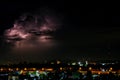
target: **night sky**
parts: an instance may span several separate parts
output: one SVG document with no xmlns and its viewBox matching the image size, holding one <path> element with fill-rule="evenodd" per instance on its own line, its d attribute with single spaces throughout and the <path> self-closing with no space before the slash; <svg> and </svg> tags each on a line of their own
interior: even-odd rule
<svg viewBox="0 0 120 80">
<path fill-rule="evenodd" d="M 31 62 L 41 62 L 45 60 L 54 60 L 58 59 L 65 60 L 119 60 L 120 58 L 120 51 L 119 47 L 120 43 L 120 17 L 119 6 L 115 5 L 105 4 L 98 2 L 95 3 L 91 2 L 76 2 L 60 0 L 54 1 L 44 1 L 40 0 L 42 1 L 16 1 L 12 2 L 4 1 L 0 1 L 0 63 L 15 63 L 24 61 Z M 10 43 L 6 42 L 6 38 L 4 36 L 5 31 L 13 27 L 13 25 L 18 18 L 25 13 L 32 14 L 37 14 L 40 16 L 46 14 L 44 15 L 49 15 L 49 18 L 54 18 L 57 23 L 55 23 L 58 27 L 54 32 L 54 38 L 46 40 L 46 42 L 42 40 L 42 36 L 39 37 L 35 36 L 31 36 L 33 37 L 29 40 L 21 40 L 23 41 L 12 40 L 12 43 Z M 17 44 L 21 45 L 17 47 L 16 44 Z M 45 21 L 41 21 L 39 22 L 43 22 Z"/>
</svg>

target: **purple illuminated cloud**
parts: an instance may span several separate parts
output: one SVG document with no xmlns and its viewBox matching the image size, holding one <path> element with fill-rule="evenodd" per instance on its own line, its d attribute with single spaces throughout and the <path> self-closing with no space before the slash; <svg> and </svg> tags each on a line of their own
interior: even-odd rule
<svg viewBox="0 0 120 80">
<path fill-rule="evenodd" d="M 5 36 L 8 38 L 13 39 L 18 38 L 22 39 L 26 39 L 30 37 L 31 37 L 31 35 L 35 33 L 40 34 L 45 34 L 47 33 L 56 31 L 59 27 L 60 26 L 59 22 L 56 17 L 52 16 L 44 15 L 45 16 L 35 15 L 26 14 L 28 15 L 19 16 L 21 17 L 17 20 L 15 22 L 12 28 L 9 29 L 5 31 Z"/>
</svg>

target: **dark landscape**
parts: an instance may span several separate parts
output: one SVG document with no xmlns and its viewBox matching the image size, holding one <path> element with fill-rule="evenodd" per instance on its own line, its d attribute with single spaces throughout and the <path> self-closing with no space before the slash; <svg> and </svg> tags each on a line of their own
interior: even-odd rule
<svg viewBox="0 0 120 80">
<path fill-rule="evenodd" d="M 50 0 L 29 1 L 31 0 L 21 1 L 17 0 L 13 1 L 1 0 L 0 3 L 0 80 L 120 80 L 120 18 L 119 5 L 116 1 L 115 5 L 112 1 L 112 3 L 85 1 L 72 1 L 58 0 L 54 1 Z"/>
</svg>

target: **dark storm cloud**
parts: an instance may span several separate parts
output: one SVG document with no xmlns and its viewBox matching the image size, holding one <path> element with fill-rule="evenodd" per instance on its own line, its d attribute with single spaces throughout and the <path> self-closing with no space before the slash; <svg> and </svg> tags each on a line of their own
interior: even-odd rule
<svg viewBox="0 0 120 80">
<path fill-rule="evenodd" d="M 27 2 L 27 1 L 23 3 L 21 2 L 17 2 L 9 3 L 5 8 L 1 7 L 2 11 L 0 14 L 5 14 L 0 16 L 2 24 L 8 24 L 7 26 L 5 25 L 1 29 L 2 32 L 4 27 L 5 30 L 11 27 L 14 27 L 9 24 L 9 23 L 14 23 L 14 22 L 21 25 L 20 23 L 25 24 L 30 27 L 29 23 L 34 25 L 35 20 L 33 16 L 35 13 L 35 17 L 37 15 L 41 15 L 43 16 L 47 14 L 48 15 L 50 14 L 49 18 L 51 19 L 51 14 L 55 19 L 52 21 L 59 21 L 58 16 L 56 19 L 56 14 L 63 14 L 64 18 L 62 28 L 59 32 L 57 31 L 55 35 L 58 39 L 56 40 L 55 38 L 47 39 L 40 40 L 40 34 L 39 36 L 32 34 L 31 38 L 29 40 L 15 41 L 11 42 L 13 43 L 9 43 L 4 41 L 4 45 L 1 41 L 1 50 L 2 52 L 6 50 L 6 54 L 2 53 L 1 54 L 5 56 L 1 56 L 1 59 L 3 59 L 2 57 L 5 57 L 6 61 L 12 60 L 10 61 L 16 60 L 16 58 L 19 58 L 19 61 L 23 60 L 34 61 L 32 60 L 37 61 L 40 57 L 42 60 L 47 59 L 53 59 L 53 57 L 57 59 L 58 58 L 63 59 L 78 59 L 80 60 L 84 58 L 85 59 L 97 59 L 95 60 L 102 59 L 119 59 L 119 51 L 120 53 L 119 47 L 120 43 L 120 39 L 119 34 L 120 36 L 119 12 L 119 8 L 113 7 L 106 7 L 102 4 L 99 5 L 98 3 L 95 4 L 90 1 L 91 2 L 84 2 L 86 3 L 72 1 L 66 2 L 59 0 L 55 1 L 51 2 L 53 1 L 43 2 Z M 25 17 L 24 15 L 22 16 L 18 19 L 19 15 L 23 14 L 25 12 L 31 13 L 29 17 L 29 20 L 27 17 L 25 20 L 27 19 L 24 23 L 24 19 Z M 39 25 L 40 25 L 47 21 L 45 21 L 44 17 L 39 17 L 38 24 Z M 44 8 L 41 10 L 42 6 L 49 7 L 48 10 L 44 12 L 45 11 L 43 10 L 48 8 Z M 52 9 L 54 12 L 49 12 L 49 8 L 53 8 Z M 39 8 L 40 6 L 40 11 L 38 10 Z M 49 41 L 45 43 L 44 41 Z M 25 51 L 26 52 L 22 52 L 22 50 Z M 22 48 L 26 47 L 26 49 Z M 24 53 L 28 52 L 28 54 Z M 19 55 L 17 54 L 15 53 L 19 53 Z M 20 52 L 17 51 L 21 50 Z M 33 51 L 30 50 L 34 49 L 33 50 Z M 31 16 L 32 13 L 32 18 Z M 14 58 L 13 60 L 11 59 Z"/>
<path fill-rule="evenodd" d="M 61 24 L 59 19 L 55 15 L 51 15 L 47 10 L 47 12 L 42 10 L 42 12 L 38 13 L 40 12 L 38 12 L 34 14 L 28 13 L 21 16 L 20 17 L 18 20 L 17 19 L 13 25 L 13 27 L 7 30 L 6 29 L 5 36 L 6 36 L 10 38 L 10 37 L 14 38 L 12 37 L 15 36 L 21 38 L 26 38 L 26 37 L 30 35 L 28 34 L 34 33 L 38 33 L 42 34 L 50 32 L 54 32 L 55 31 L 59 28 Z"/>
<path fill-rule="evenodd" d="M 13 26 L 10 28 L 5 30 L 4 34 L 1 38 L 1 43 L 0 47 L 1 47 L 0 51 L 1 55 L 1 63 L 4 62 L 6 62 L 5 63 L 10 61 L 11 62 L 15 62 L 16 60 L 21 61 L 21 57 L 23 57 L 22 59 L 25 61 L 36 61 L 40 62 L 44 60 L 44 58 L 46 58 L 48 59 L 52 52 L 54 55 L 56 51 L 55 49 L 59 46 L 57 45 L 61 44 L 57 42 L 54 37 L 53 34 L 54 33 L 60 28 L 62 23 L 61 22 L 60 18 L 58 18 L 57 14 L 53 12 L 50 10 L 43 10 L 47 8 L 45 8 L 42 10 L 31 13 L 26 13 L 24 14 L 14 21 Z M 41 61 L 38 60 L 41 58 Z M 2 58 L 3 56 L 4 58 L 4 59 Z"/>
</svg>

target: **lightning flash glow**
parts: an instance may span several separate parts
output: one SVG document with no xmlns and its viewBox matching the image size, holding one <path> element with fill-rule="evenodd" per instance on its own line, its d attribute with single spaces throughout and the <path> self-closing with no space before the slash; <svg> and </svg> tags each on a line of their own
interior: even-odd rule
<svg viewBox="0 0 120 80">
<path fill-rule="evenodd" d="M 21 16 L 18 20 L 16 20 L 12 28 L 9 29 L 5 31 L 5 36 L 10 39 L 17 39 L 15 38 L 25 39 L 29 38 L 31 35 L 32 34 L 45 34 L 51 32 L 53 32 L 57 30 L 59 26 L 59 24 L 57 20 L 58 19 L 56 19 L 53 17 L 47 15 L 46 17 L 46 15 L 44 16 L 32 15 L 29 14 Z"/>
<path fill-rule="evenodd" d="M 13 25 L 13 27 L 10 27 L 12 28 L 6 30 L 4 34 L 4 36 L 6 40 L 7 43 L 11 43 L 13 45 L 12 50 L 14 52 L 18 52 L 22 51 L 22 53 L 25 51 L 30 51 L 27 53 L 32 52 L 29 50 L 36 50 L 34 51 L 40 50 L 42 51 L 43 50 L 51 48 L 51 47 L 56 45 L 55 39 L 54 41 L 52 34 L 51 36 L 50 34 L 54 32 L 58 29 L 59 29 L 60 25 L 58 18 L 54 16 L 43 14 L 45 15 L 31 14 L 25 14 L 21 16 L 16 20 L 15 21 Z"/>
</svg>

